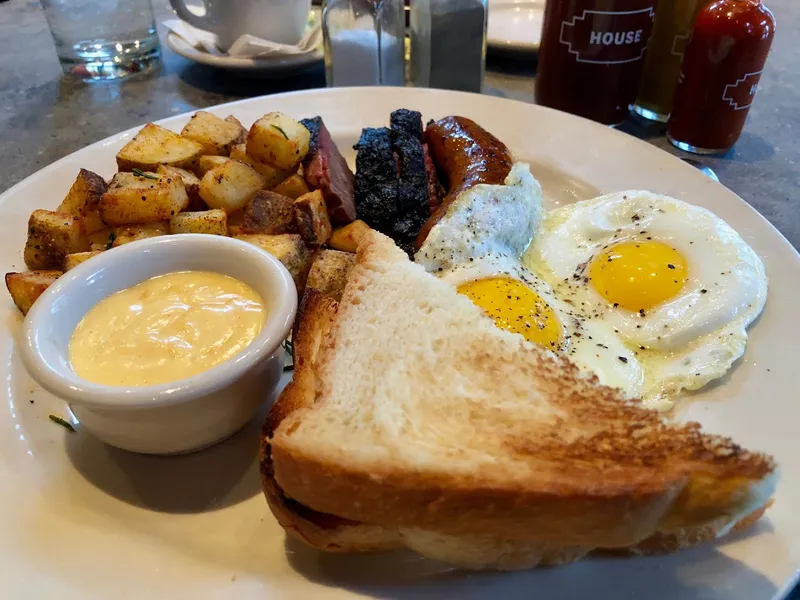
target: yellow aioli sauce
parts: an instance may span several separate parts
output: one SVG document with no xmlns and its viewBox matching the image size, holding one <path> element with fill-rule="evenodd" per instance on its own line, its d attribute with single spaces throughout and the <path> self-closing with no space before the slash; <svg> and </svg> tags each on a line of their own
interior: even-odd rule
<svg viewBox="0 0 800 600">
<path fill-rule="evenodd" d="M 237 355 L 259 334 L 266 320 L 266 310 L 260 295 L 241 281 L 218 273 L 198 271 L 185 271 L 158 276 L 116 293 L 101 301 L 86 314 L 73 332 L 69 346 L 69 360 L 75 373 L 88 381 L 105 385 L 130 387 L 169 383 L 201 373 Z"/>
</svg>

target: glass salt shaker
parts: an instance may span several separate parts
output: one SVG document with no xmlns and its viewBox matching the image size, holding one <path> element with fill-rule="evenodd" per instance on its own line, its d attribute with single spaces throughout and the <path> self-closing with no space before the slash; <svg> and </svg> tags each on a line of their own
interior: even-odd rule
<svg viewBox="0 0 800 600">
<path fill-rule="evenodd" d="M 477 92 L 481 92 L 484 78 L 486 49 L 487 5 L 486 0 L 412 0 L 410 11 L 411 49 L 411 78 L 414 86 Z"/>
<path fill-rule="evenodd" d="M 325 0 L 322 16 L 325 52 L 326 78 L 328 87 L 383 85 L 403 86 L 405 82 L 405 54 L 404 49 L 405 21 L 403 0 Z"/>
</svg>

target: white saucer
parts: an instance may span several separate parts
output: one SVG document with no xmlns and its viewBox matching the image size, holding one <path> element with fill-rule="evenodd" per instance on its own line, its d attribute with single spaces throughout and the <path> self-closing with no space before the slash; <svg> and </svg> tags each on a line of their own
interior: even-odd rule
<svg viewBox="0 0 800 600">
<path fill-rule="evenodd" d="M 194 62 L 222 69 L 255 72 L 263 76 L 280 76 L 292 71 L 297 71 L 323 62 L 324 55 L 322 49 L 318 48 L 312 52 L 305 54 L 266 58 L 251 58 L 220 56 L 214 55 L 195 48 L 185 40 L 171 31 L 167 36 L 167 44 L 169 48 L 181 56 Z"/>
<path fill-rule="evenodd" d="M 487 42 L 490 49 L 497 50 L 504 50 L 518 52 L 536 52 L 539 48 L 544 12 L 545 0 L 488 0 L 488 21 Z"/>
</svg>

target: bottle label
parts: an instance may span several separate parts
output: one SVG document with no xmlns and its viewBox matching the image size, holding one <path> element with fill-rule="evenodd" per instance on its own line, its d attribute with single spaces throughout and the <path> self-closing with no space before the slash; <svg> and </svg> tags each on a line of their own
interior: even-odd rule
<svg viewBox="0 0 800 600">
<path fill-rule="evenodd" d="M 722 99 L 728 103 L 735 110 L 743 110 L 750 107 L 755 96 L 762 71 L 752 73 L 748 73 L 731 84 L 726 85 L 723 94 Z"/>
<path fill-rule="evenodd" d="M 560 43 L 566 46 L 577 62 L 597 64 L 618 64 L 635 62 L 643 58 L 647 48 L 647 44 L 655 17 L 655 10 L 651 7 L 630 11 L 606 11 L 586 10 L 570 19 L 561 22 Z"/>
</svg>

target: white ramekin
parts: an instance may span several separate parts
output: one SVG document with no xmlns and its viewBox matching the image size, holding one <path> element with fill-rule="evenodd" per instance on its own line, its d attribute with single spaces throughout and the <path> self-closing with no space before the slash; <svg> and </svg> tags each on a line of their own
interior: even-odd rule
<svg viewBox="0 0 800 600">
<path fill-rule="evenodd" d="M 83 426 L 107 444 L 131 451 L 152 454 L 183 453 L 207 447 L 228 437 L 246 424 L 275 390 L 283 370 L 284 352 L 282 343 L 291 329 L 297 306 L 297 294 L 291 275 L 279 261 L 266 252 L 250 244 L 226 237 L 196 234 L 184 234 L 152 238 L 127 244 L 99 255 L 67 272 L 45 291 L 25 318 L 20 345 L 21 357 L 31 376 L 44 388 L 66 401 Z M 233 277 L 250 286 L 260 294 L 268 310 L 267 320 L 262 330 L 249 346 L 235 357 L 200 374 L 168 384 L 127 388 L 102 385 L 83 380 L 73 372 L 68 359 L 68 346 L 74 329 L 85 314 L 103 298 L 157 275 L 186 270 L 213 271 Z"/>
</svg>

